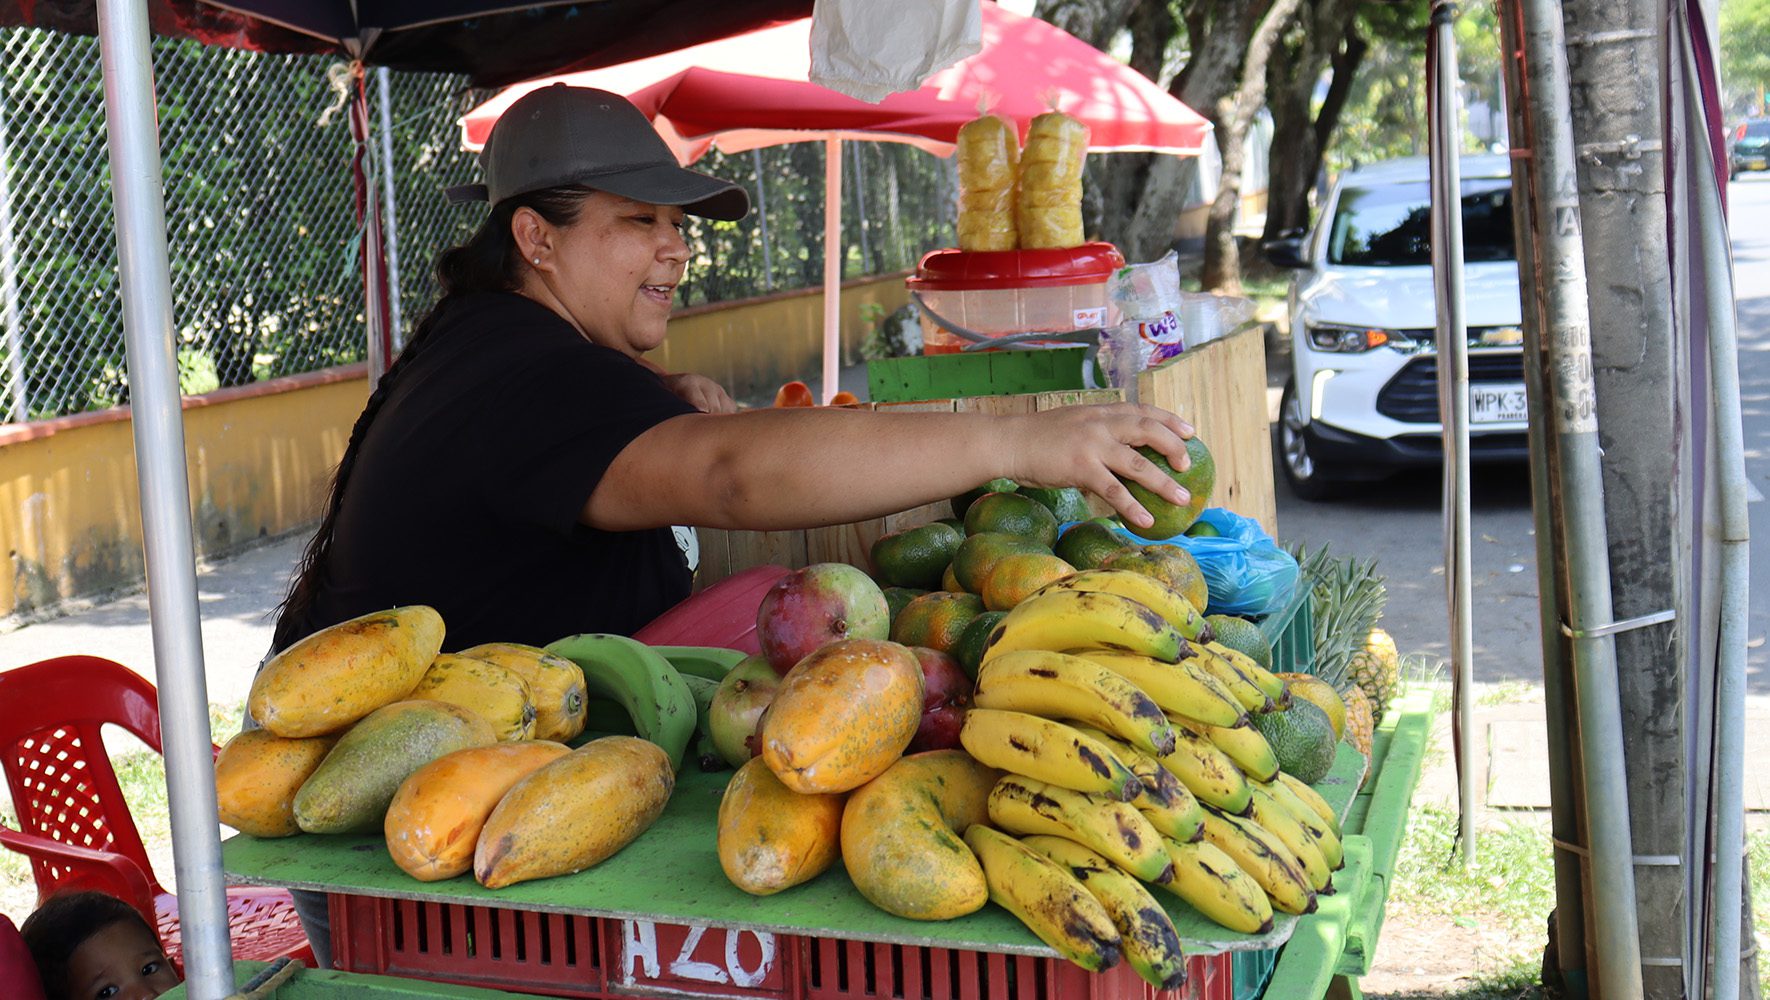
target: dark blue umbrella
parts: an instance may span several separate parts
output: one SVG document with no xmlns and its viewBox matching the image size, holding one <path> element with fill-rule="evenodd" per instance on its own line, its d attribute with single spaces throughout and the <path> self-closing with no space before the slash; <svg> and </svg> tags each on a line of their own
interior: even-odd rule
<svg viewBox="0 0 1770 1000">
<path fill-rule="evenodd" d="M 466 74 L 476 87 L 502 86 L 538 76 L 597 68 L 677 49 L 809 15 L 812 0 L 598 0 L 521 4 L 460 0 L 237 0 L 225 3 L 196 0 L 147 0 L 149 27 L 155 35 L 196 39 L 202 43 L 280 54 L 330 54 L 392 69 Z M 98 33 L 94 0 L 0 0 L 0 27 L 29 26 L 83 34 Z"/>
</svg>

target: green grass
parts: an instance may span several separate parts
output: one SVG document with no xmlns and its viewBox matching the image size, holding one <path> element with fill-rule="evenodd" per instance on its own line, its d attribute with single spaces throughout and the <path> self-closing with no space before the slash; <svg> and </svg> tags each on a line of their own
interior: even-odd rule
<svg viewBox="0 0 1770 1000">
<path fill-rule="evenodd" d="M 1479 696 L 1477 704 L 1483 707 L 1490 707 L 1528 700 L 1539 700 L 1528 696 L 1534 693 L 1540 693 L 1541 685 L 1515 680 L 1502 682 L 1489 688 Z"/>
<path fill-rule="evenodd" d="M 1556 903 L 1548 826 L 1519 822 L 1479 830 L 1474 864 L 1466 869 L 1454 844 L 1458 823 L 1456 811 L 1439 804 L 1418 804 L 1414 808 L 1391 885 L 1391 903 L 1419 912 L 1446 916 L 1467 927 L 1496 927 L 1520 943 L 1519 954 L 1539 956 L 1545 937 L 1545 919 Z"/>
<path fill-rule="evenodd" d="M 1770 830 L 1760 829 L 1746 835 L 1747 861 L 1751 890 L 1751 904 L 1756 935 L 1760 948 L 1770 947 Z"/>
</svg>

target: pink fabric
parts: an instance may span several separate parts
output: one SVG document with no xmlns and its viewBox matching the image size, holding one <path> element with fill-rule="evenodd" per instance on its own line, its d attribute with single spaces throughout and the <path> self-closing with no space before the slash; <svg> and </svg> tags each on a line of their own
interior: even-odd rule
<svg viewBox="0 0 1770 1000">
<path fill-rule="evenodd" d="M 44 1000 L 36 967 L 22 938 L 11 920 L 5 914 L 0 914 L 0 994 L 12 1000 Z"/>
<path fill-rule="evenodd" d="M 1145 76 L 1047 22 L 1006 11 L 994 3 L 982 3 L 982 52 L 933 75 L 921 88 L 870 104 L 809 83 L 809 17 L 734 37 L 607 68 L 538 80 L 510 87 L 461 119 L 466 146 L 479 149 L 502 111 L 529 90 L 559 82 L 622 93 L 649 116 L 685 164 L 701 156 L 715 142 L 726 153 L 837 134 L 841 137 L 912 143 L 943 156 L 950 152 L 959 127 L 985 110 L 1015 121 L 1023 137 L 1033 116 L 1055 108 L 1088 124 L 1093 151 L 1141 150 L 1197 155 L 1211 125 Z"/>
</svg>

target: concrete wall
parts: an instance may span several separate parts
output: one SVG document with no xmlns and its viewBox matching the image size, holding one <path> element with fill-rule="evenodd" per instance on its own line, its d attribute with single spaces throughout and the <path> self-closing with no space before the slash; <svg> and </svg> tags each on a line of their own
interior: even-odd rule
<svg viewBox="0 0 1770 1000">
<path fill-rule="evenodd" d="M 51 613 L 63 602 L 95 598 L 141 585 L 144 576 L 138 490 L 129 410 L 117 408 L 27 424 L 0 425 L 0 537 L 5 543 L 10 567 L 0 574 L 0 627 Z M 195 541 L 199 556 L 221 556 L 264 539 L 307 529 L 317 520 L 327 485 L 368 393 L 363 365 L 354 365 L 186 398 L 184 423 Z M 782 381 L 818 374 L 822 351 L 822 295 L 816 289 L 685 310 L 672 320 L 670 338 L 654 358 L 668 370 L 700 372 L 721 382 L 737 398 L 771 397 Z M 868 302 L 892 311 L 908 300 L 901 274 L 847 283 L 841 296 L 845 364 L 858 360 L 858 345 L 870 328 L 860 314 Z"/>
</svg>

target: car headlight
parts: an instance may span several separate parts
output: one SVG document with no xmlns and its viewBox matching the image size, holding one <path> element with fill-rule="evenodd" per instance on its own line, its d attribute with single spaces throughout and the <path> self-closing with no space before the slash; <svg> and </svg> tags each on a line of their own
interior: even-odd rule
<svg viewBox="0 0 1770 1000">
<path fill-rule="evenodd" d="M 1386 346 L 1399 350 L 1411 350 L 1415 345 L 1413 338 L 1400 331 L 1378 328 L 1344 326 L 1331 324 L 1318 324 L 1307 327 L 1310 344 L 1317 350 L 1338 353 L 1362 353 Z"/>
</svg>

